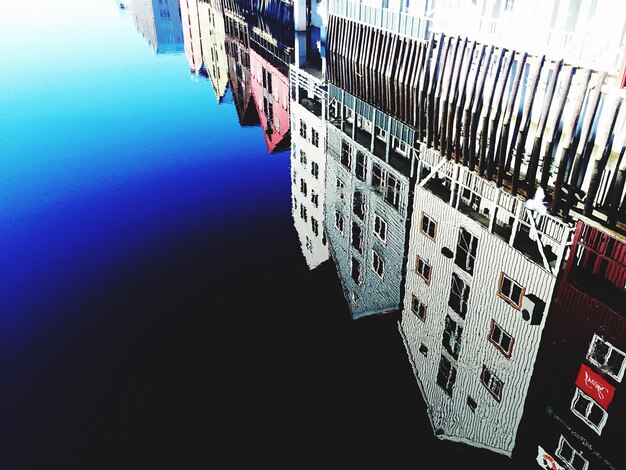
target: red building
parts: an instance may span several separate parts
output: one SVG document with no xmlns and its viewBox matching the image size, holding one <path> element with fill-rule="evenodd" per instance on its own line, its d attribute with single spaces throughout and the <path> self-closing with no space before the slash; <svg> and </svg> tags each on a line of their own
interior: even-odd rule
<svg viewBox="0 0 626 470">
<path fill-rule="evenodd" d="M 544 333 L 528 402 L 526 423 L 523 427 L 529 438 L 523 439 L 538 451 L 539 447 L 560 466 L 567 469 L 626 469 L 626 454 L 623 448 L 626 431 L 626 388 L 623 384 L 626 365 L 626 243 L 623 237 L 612 235 L 579 220 L 568 259 L 560 278 Z"/>
</svg>

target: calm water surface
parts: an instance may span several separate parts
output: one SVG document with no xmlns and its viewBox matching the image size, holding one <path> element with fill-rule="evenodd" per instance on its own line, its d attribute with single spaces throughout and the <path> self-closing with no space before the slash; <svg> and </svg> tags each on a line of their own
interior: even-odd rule
<svg viewBox="0 0 626 470">
<path fill-rule="evenodd" d="M 12 5 L 2 19 L 0 66 L 0 379 L 3 436 L 0 469 L 19 469 L 264 468 L 453 468 L 511 468 L 510 459 L 435 439 L 393 316 L 351 321 L 334 265 L 328 262 L 311 272 L 306 265 L 291 216 L 289 153 L 268 154 L 260 126 L 240 127 L 229 91 L 220 105 L 208 80 L 191 76 L 185 54 L 156 54 L 137 30 L 131 17 L 110 0 L 67 1 Z M 443 459 L 440 464 L 428 464 L 424 457 Z"/>
</svg>

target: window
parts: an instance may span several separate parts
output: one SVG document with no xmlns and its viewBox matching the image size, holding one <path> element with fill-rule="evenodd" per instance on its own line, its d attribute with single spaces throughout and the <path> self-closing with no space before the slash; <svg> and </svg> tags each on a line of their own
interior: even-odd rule
<svg viewBox="0 0 626 470">
<path fill-rule="evenodd" d="M 514 339 L 508 334 L 492 319 L 490 332 L 489 337 L 489 341 L 499 350 L 507 357 L 510 357 L 511 355 Z"/>
<path fill-rule="evenodd" d="M 377 275 L 382 279 L 384 275 L 384 261 L 376 251 L 372 250 L 372 268 Z"/>
<path fill-rule="evenodd" d="M 374 164 L 372 174 L 372 185 L 375 191 L 381 195 L 387 203 L 396 209 L 399 209 L 400 195 L 400 182 L 392 175 L 377 164 Z"/>
<path fill-rule="evenodd" d="M 526 290 L 502 272 L 501 275 L 499 284 L 498 295 L 509 303 L 510 305 L 519 310 L 521 307 L 521 301 Z"/>
<path fill-rule="evenodd" d="M 314 162 L 311 162 L 311 174 L 315 177 L 313 178 L 318 179 L 319 177 L 319 167 L 318 163 Z"/>
<path fill-rule="evenodd" d="M 342 215 L 338 212 L 336 210 L 335 215 L 335 226 L 340 233 L 343 234 L 344 228 L 344 223 Z"/>
<path fill-rule="evenodd" d="M 307 184 L 305 180 L 301 178 L 300 181 L 300 192 L 304 195 L 306 196 L 307 194 Z"/>
<path fill-rule="evenodd" d="M 302 150 L 300 150 L 300 162 L 302 166 L 306 168 L 307 162 L 307 157 L 306 153 Z"/>
<path fill-rule="evenodd" d="M 355 257 L 351 258 L 351 276 L 355 283 L 360 284 L 361 284 L 362 281 L 361 276 L 361 269 L 359 261 L 355 258 L 353 258 Z"/>
<path fill-rule="evenodd" d="M 601 370 L 609 375 L 619 382 L 622 380 L 626 365 L 625 354 L 616 348 L 610 343 L 604 340 L 599 336 L 594 334 L 589 350 L 587 354 L 587 359 Z"/>
<path fill-rule="evenodd" d="M 571 403 L 571 410 L 576 415 L 595 431 L 600 436 L 602 429 L 606 422 L 608 415 L 606 411 L 596 403 L 593 399 L 577 388 Z"/>
<path fill-rule="evenodd" d="M 422 302 L 414 295 L 412 295 L 411 306 L 411 311 L 420 319 L 425 322 L 427 309 L 426 305 Z"/>
<path fill-rule="evenodd" d="M 352 237 L 351 242 L 353 247 L 356 248 L 359 253 L 363 253 L 363 240 L 361 227 L 355 222 L 353 222 L 352 227 Z"/>
<path fill-rule="evenodd" d="M 452 389 L 454 385 L 456 377 L 456 368 L 448 358 L 444 355 L 442 355 L 440 360 L 437 378 L 437 383 L 448 395 L 452 396 Z"/>
<path fill-rule="evenodd" d="M 365 199 L 365 195 L 359 191 L 356 191 L 353 196 L 353 213 L 362 220 L 364 219 L 365 209 L 365 205 L 366 201 Z"/>
<path fill-rule="evenodd" d="M 317 236 L 319 235 L 319 228 L 318 221 L 314 218 L 312 216 L 311 220 L 312 228 L 313 233 Z"/>
<path fill-rule="evenodd" d="M 355 174 L 358 179 L 364 182 L 366 181 L 367 173 L 367 163 L 365 155 L 360 151 L 356 151 L 356 163 Z"/>
<path fill-rule="evenodd" d="M 460 228 L 455 259 L 455 264 L 462 269 L 471 275 L 473 274 L 473 270 L 477 247 L 478 239 L 464 228 Z"/>
<path fill-rule="evenodd" d="M 307 221 L 307 210 L 305 206 L 303 205 L 301 205 L 300 208 L 300 215 L 303 220 Z"/>
<path fill-rule="evenodd" d="M 448 304 L 460 317 L 464 319 L 466 315 L 468 306 L 468 301 L 470 290 L 469 285 L 464 281 L 455 273 L 453 271 L 452 275 L 451 288 L 449 300 Z"/>
<path fill-rule="evenodd" d="M 503 385 L 503 382 L 497 377 L 483 364 L 483 367 L 480 379 L 482 384 L 485 386 L 490 393 L 498 402 L 501 401 Z"/>
<path fill-rule="evenodd" d="M 445 325 L 442 340 L 442 344 L 446 350 L 454 359 L 458 359 L 461 343 L 461 339 L 463 328 L 449 316 L 446 316 Z"/>
<path fill-rule="evenodd" d="M 319 196 L 315 191 L 311 191 L 311 201 L 315 208 L 319 207 Z"/>
<path fill-rule="evenodd" d="M 345 184 L 339 179 L 337 178 L 336 182 L 336 186 L 338 198 L 339 199 L 343 201 L 345 196 L 344 195 Z"/>
<path fill-rule="evenodd" d="M 416 258 L 415 270 L 418 275 L 423 278 L 427 285 L 430 285 L 432 271 L 431 266 L 424 260 L 418 256 Z"/>
<path fill-rule="evenodd" d="M 387 223 L 377 214 L 375 214 L 374 223 L 374 233 L 380 240 L 384 242 L 386 241 Z"/>
<path fill-rule="evenodd" d="M 313 251 L 313 247 L 311 239 L 307 236 L 306 235 L 305 241 L 306 239 L 305 245 L 308 251 L 311 252 Z"/>
<path fill-rule="evenodd" d="M 300 120 L 300 136 L 305 139 L 307 138 L 307 128 L 306 123 L 302 120 Z"/>
<path fill-rule="evenodd" d="M 477 407 L 477 404 L 475 400 L 472 397 L 468 396 L 467 399 L 467 404 L 471 411 L 474 413 Z"/>
<path fill-rule="evenodd" d="M 427 357 L 428 351 L 428 347 L 423 343 L 422 342 L 418 351 L 426 357 Z"/>
<path fill-rule="evenodd" d="M 352 149 L 350 145 L 346 141 L 342 141 L 341 156 L 341 164 L 345 167 L 350 171 L 351 171 L 351 162 L 352 154 L 351 156 Z"/>
<path fill-rule="evenodd" d="M 311 133 L 311 142 L 315 147 L 319 147 L 319 134 L 316 130 L 312 128 Z"/>
<path fill-rule="evenodd" d="M 295 169 L 292 168 L 291 175 L 292 173 L 292 183 L 295 184 L 296 184 L 297 179 L 296 177 L 296 173 Z"/>
<path fill-rule="evenodd" d="M 436 233 L 437 223 L 427 215 L 423 211 L 422 213 L 420 225 L 420 232 L 427 236 L 427 237 L 435 241 Z"/>
<path fill-rule="evenodd" d="M 588 466 L 588 461 L 582 457 L 582 453 L 575 450 L 563 436 L 560 436 L 558 447 L 556 451 L 556 455 L 562 459 L 567 467 L 573 470 L 587 470 Z"/>
</svg>

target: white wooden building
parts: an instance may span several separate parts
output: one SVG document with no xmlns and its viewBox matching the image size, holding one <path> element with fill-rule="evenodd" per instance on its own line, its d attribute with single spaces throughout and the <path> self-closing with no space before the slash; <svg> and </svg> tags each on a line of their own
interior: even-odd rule
<svg viewBox="0 0 626 470">
<path fill-rule="evenodd" d="M 228 61 L 225 48 L 226 36 L 223 11 L 221 4 L 218 0 L 198 0 L 198 13 L 200 25 L 200 31 L 203 61 L 218 101 L 221 102 L 226 92 L 228 84 Z"/>
</svg>

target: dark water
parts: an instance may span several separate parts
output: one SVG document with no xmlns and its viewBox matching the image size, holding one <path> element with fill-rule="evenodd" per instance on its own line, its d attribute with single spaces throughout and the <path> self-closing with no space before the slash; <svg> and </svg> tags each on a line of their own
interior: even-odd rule
<svg viewBox="0 0 626 470">
<path fill-rule="evenodd" d="M 334 265 L 328 262 L 312 271 L 307 268 L 293 224 L 290 202 L 289 152 L 269 155 L 260 127 L 241 128 L 230 96 L 219 105 L 209 81 L 191 78 L 184 54 L 156 54 L 114 1 L 94 0 L 86 4 L 71 1 L 11 7 L 0 34 L 4 40 L 0 78 L 0 255 L 0 388 L 3 436 L 0 469 L 273 468 L 435 468 L 512 468 L 509 458 L 435 439 L 393 315 L 351 321 Z"/>
</svg>

